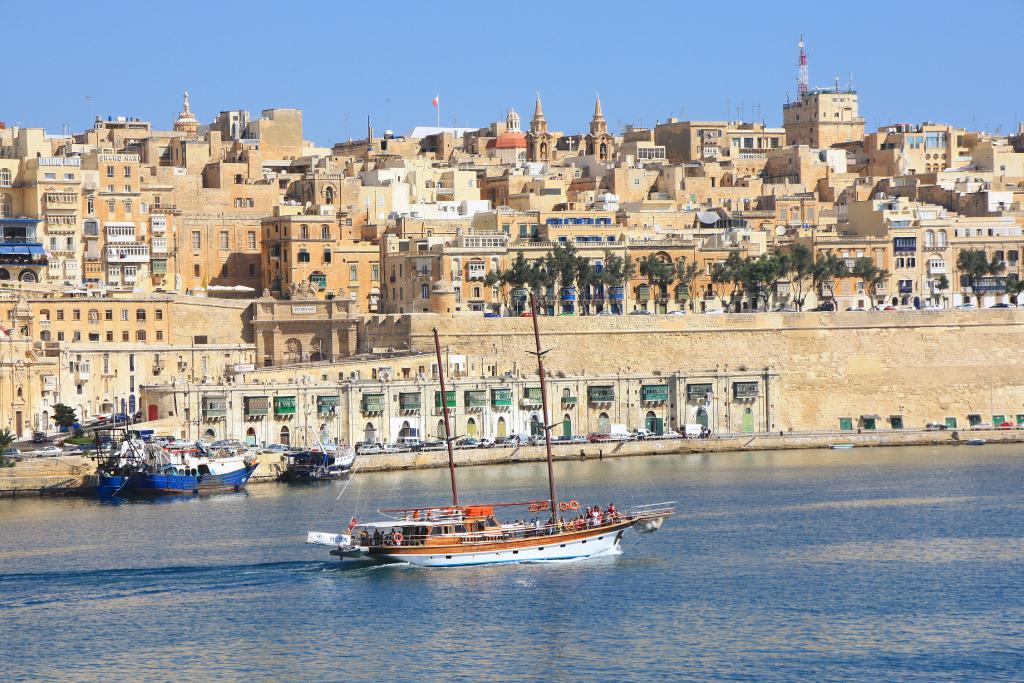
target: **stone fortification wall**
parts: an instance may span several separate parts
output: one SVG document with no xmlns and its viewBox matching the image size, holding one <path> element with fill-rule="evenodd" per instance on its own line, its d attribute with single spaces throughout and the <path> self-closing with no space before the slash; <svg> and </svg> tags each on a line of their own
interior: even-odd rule
<svg viewBox="0 0 1024 683">
<path fill-rule="evenodd" d="M 173 316 L 173 323 L 168 340 L 170 344 L 191 344 L 195 336 L 206 336 L 208 344 L 249 344 L 253 342 L 249 321 L 251 317 L 250 306 L 252 301 L 199 297 L 178 297 L 172 300 Z"/>
<path fill-rule="evenodd" d="M 544 361 L 550 373 L 604 374 L 622 372 L 770 369 L 779 374 L 776 423 L 781 430 L 837 429 L 839 418 L 878 414 L 880 427 L 890 415 L 901 415 L 908 426 L 955 415 L 964 427 L 967 415 L 978 414 L 987 422 L 995 415 L 1024 414 L 1024 310 L 1001 310 L 834 313 L 592 317 L 545 317 L 540 319 L 543 347 L 552 349 Z M 534 367 L 530 318 L 492 318 L 419 314 L 408 316 L 377 316 L 364 319 L 360 331 L 371 346 L 386 338 L 388 347 L 432 350 L 431 328 L 438 326 L 443 342 L 452 352 L 503 357 L 525 370 Z"/>
</svg>

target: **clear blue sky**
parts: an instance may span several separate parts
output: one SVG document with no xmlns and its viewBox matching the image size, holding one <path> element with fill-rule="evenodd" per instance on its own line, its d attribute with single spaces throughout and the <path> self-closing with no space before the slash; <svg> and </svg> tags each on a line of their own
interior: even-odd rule
<svg viewBox="0 0 1024 683">
<path fill-rule="evenodd" d="M 65 123 L 75 132 L 89 126 L 94 115 L 133 115 L 168 129 L 180 107 L 181 91 L 188 88 L 196 117 L 206 124 L 222 109 L 303 108 L 306 138 L 323 145 L 364 132 L 368 113 L 378 131 L 388 127 L 399 133 L 434 122 L 433 95 L 440 94 L 442 125 L 485 126 L 516 106 L 527 126 L 535 90 L 541 92 L 550 129 L 570 132 L 586 128 L 598 91 L 611 129 L 618 132 L 627 122 L 648 125 L 671 116 L 699 119 L 733 117 L 753 118 L 757 107 L 768 124 L 781 125 L 781 105 L 795 90 L 798 35 L 806 33 L 812 86 L 831 85 L 838 73 L 844 86 L 852 71 L 868 130 L 892 122 L 940 121 L 1007 132 L 1024 113 L 1021 49 L 1024 1 L 920 3 L 869 2 L 634 3 L 346 2 L 135 2 L 4 3 L 3 11 L 6 63 L 0 120 L 60 132 Z"/>
</svg>

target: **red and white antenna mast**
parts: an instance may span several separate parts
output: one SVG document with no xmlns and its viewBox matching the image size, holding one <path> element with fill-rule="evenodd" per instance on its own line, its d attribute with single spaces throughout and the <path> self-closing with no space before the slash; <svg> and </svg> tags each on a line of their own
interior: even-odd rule
<svg viewBox="0 0 1024 683">
<path fill-rule="evenodd" d="M 799 68 L 797 80 L 797 88 L 798 96 L 804 96 L 808 91 L 809 81 L 807 59 L 803 34 L 801 33 L 799 43 Z"/>
</svg>

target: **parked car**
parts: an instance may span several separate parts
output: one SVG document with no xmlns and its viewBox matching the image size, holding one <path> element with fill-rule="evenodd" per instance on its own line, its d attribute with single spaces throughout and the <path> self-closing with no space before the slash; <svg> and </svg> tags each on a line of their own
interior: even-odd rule
<svg viewBox="0 0 1024 683">
<path fill-rule="evenodd" d="M 989 308 L 994 309 L 1000 309 L 1011 308 L 1011 305 L 1007 303 L 996 303 L 989 307 Z"/>
<path fill-rule="evenodd" d="M 631 438 L 637 440 L 645 440 L 651 438 L 652 432 L 646 429 L 641 428 L 639 429 L 635 429 L 630 435 Z"/>
<path fill-rule="evenodd" d="M 725 313 L 726 312 L 722 309 L 711 309 L 704 311 L 705 316 L 706 315 L 721 315 Z"/>
<path fill-rule="evenodd" d="M 525 312 L 521 313 L 519 317 L 523 317 L 528 318 L 533 317 L 533 315 L 532 311 L 523 311 Z"/>
<path fill-rule="evenodd" d="M 45 433 L 41 431 L 35 431 L 32 436 L 31 443 L 36 444 L 41 444 L 49 441 Z"/>
<path fill-rule="evenodd" d="M 484 318 L 499 318 L 502 316 L 498 313 L 494 312 L 485 312 L 484 314 Z"/>
<path fill-rule="evenodd" d="M 972 303 L 961 303 L 954 308 L 961 310 L 976 310 L 977 306 Z"/>
<path fill-rule="evenodd" d="M 589 443 L 605 443 L 613 441 L 610 435 L 605 433 L 593 433 L 588 436 Z"/>
<path fill-rule="evenodd" d="M 996 426 L 997 429 L 1012 429 L 1016 426 L 1011 422 L 1005 420 L 997 425 Z"/>
<path fill-rule="evenodd" d="M 971 430 L 989 430 L 994 429 L 994 424 L 987 422 L 980 422 L 971 426 Z"/>
<path fill-rule="evenodd" d="M 823 301 L 817 306 L 812 310 L 816 312 L 832 312 L 836 310 L 835 303 L 831 301 Z"/>
<path fill-rule="evenodd" d="M 418 449 L 421 451 L 433 451 L 444 450 L 446 446 L 444 441 L 436 440 L 432 441 L 423 441 Z"/>
<path fill-rule="evenodd" d="M 18 448 L 11 447 L 3 449 L 0 453 L 0 457 L 11 458 L 20 458 L 22 455 L 21 451 Z"/>
<path fill-rule="evenodd" d="M 37 457 L 53 457 L 61 455 L 64 450 L 56 446 L 45 446 L 30 453 Z"/>
<path fill-rule="evenodd" d="M 682 309 L 678 309 L 669 312 L 669 315 L 685 315 L 686 311 Z"/>
<path fill-rule="evenodd" d="M 455 441 L 455 446 L 459 448 L 469 449 L 472 448 L 478 448 L 480 443 L 476 438 L 470 437 L 464 437 Z"/>
<path fill-rule="evenodd" d="M 665 431 L 662 435 L 663 438 L 668 439 L 677 439 L 682 438 L 682 434 L 674 430 L 669 429 Z"/>
<path fill-rule="evenodd" d="M 943 431 L 948 428 L 946 424 L 942 422 L 927 422 L 925 429 L 928 431 Z"/>
<path fill-rule="evenodd" d="M 488 437 L 484 437 L 479 440 L 478 447 L 481 448 L 489 448 L 495 446 L 495 439 Z"/>
<path fill-rule="evenodd" d="M 851 307 L 847 309 L 846 308 L 847 312 L 866 312 L 866 310 L 868 310 L 861 306 L 854 306 L 856 307 Z"/>
<path fill-rule="evenodd" d="M 383 446 L 377 443 L 361 443 L 356 445 L 356 452 L 361 455 L 380 454 L 385 452 Z"/>
<path fill-rule="evenodd" d="M 632 311 L 631 310 L 630 315 L 651 315 L 651 312 L 645 309 L 636 309 Z"/>
</svg>

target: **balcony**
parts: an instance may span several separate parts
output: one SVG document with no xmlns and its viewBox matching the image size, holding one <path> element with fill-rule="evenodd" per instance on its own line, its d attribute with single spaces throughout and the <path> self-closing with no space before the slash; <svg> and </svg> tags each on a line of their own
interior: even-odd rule
<svg viewBox="0 0 1024 683">
<path fill-rule="evenodd" d="M 948 271 L 947 266 L 945 262 L 935 263 L 929 262 L 928 266 L 928 270 L 929 274 L 946 274 Z"/>
<path fill-rule="evenodd" d="M 91 376 L 90 371 L 88 367 L 79 367 L 74 373 L 75 383 L 81 383 L 85 382 L 89 380 Z"/>
<path fill-rule="evenodd" d="M 641 400 L 645 403 L 663 403 L 668 401 L 669 395 L 669 389 L 668 385 L 661 384 L 657 385 L 643 385 L 641 388 Z"/>
<path fill-rule="evenodd" d="M 266 397 L 247 397 L 244 399 L 243 410 L 245 418 L 256 418 L 265 416 L 269 414 L 269 399 Z"/>
<path fill-rule="evenodd" d="M 507 409 L 512 407 L 512 393 L 510 389 L 491 389 L 491 402 L 492 408 L 499 409 Z"/>
<path fill-rule="evenodd" d="M 411 392 L 399 393 L 399 411 L 406 414 L 417 413 L 421 410 L 421 399 L 419 393 Z"/>
<path fill-rule="evenodd" d="M 535 408 L 543 405 L 543 401 L 541 391 L 539 387 L 532 388 L 527 388 L 520 402 L 521 406 L 525 408 Z"/>
<path fill-rule="evenodd" d="M 445 392 L 445 404 L 450 413 L 454 408 L 455 410 L 457 404 L 456 399 L 456 391 L 450 390 Z M 441 408 L 441 391 L 435 391 L 434 400 L 434 414 L 438 415 L 442 413 Z"/>
<path fill-rule="evenodd" d="M 464 402 L 467 410 L 473 412 L 481 412 L 487 405 L 487 394 L 486 390 L 466 390 L 464 396 Z"/>
<path fill-rule="evenodd" d="M 137 243 L 136 232 L 134 226 L 108 226 L 106 230 L 106 240 L 108 244 L 128 244 Z"/>
<path fill-rule="evenodd" d="M 41 243 L 18 238 L 4 238 L 0 245 L 0 265 L 39 266 L 46 266 L 48 262 L 45 251 Z"/>
<path fill-rule="evenodd" d="M 202 401 L 202 415 L 204 419 L 211 420 L 217 420 L 225 418 L 227 413 L 227 401 L 226 397 L 220 396 L 215 397 L 204 397 Z"/>
<path fill-rule="evenodd" d="M 590 404 L 605 404 L 614 402 L 615 396 L 614 387 L 605 385 L 607 386 L 594 386 L 588 387 L 588 400 Z"/>
<path fill-rule="evenodd" d="M 385 408 L 385 398 L 383 393 L 363 394 L 361 402 L 361 411 L 366 414 L 379 414 L 384 412 Z"/>
<path fill-rule="evenodd" d="M 562 396 L 561 401 L 562 406 L 569 407 L 577 405 L 578 401 L 578 397 L 569 395 L 571 396 Z"/>
<path fill-rule="evenodd" d="M 296 411 L 296 400 L 295 396 L 279 396 L 274 398 L 274 412 L 275 416 L 284 417 L 295 415 Z"/>
<path fill-rule="evenodd" d="M 44 195 L 45 204 L 47 208 L 60 209 L 75 209 L 79 208 L 80 204 L 79 196 L 75 193 L 51 192 Z"/>
<path fill-rule="evenodd" d="M 108 264 L 133 263 L 148 263 L 150 260 L 150 250 L 147 244 L 135 242 L 116 246 L 107 246 L 105 253 L 105 257 Z"/>
</svg>

